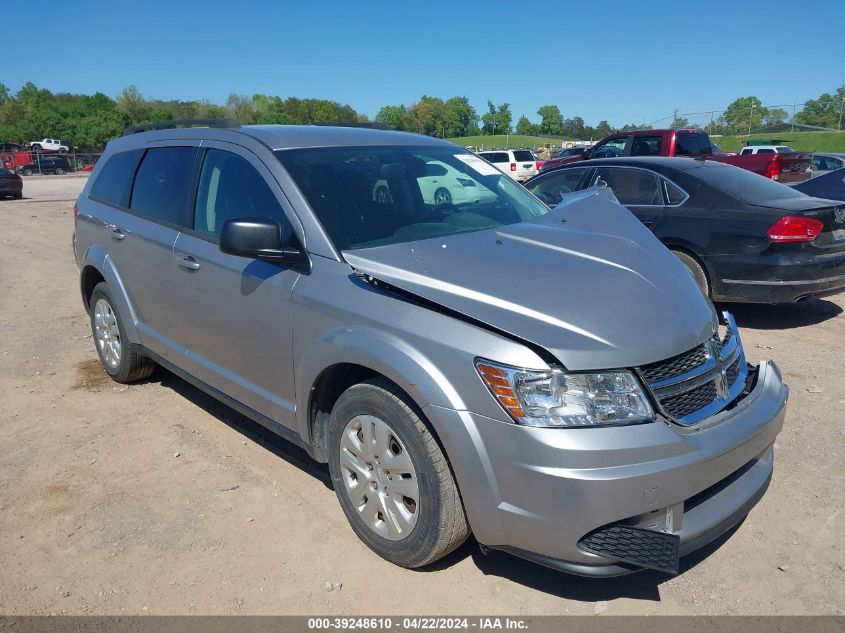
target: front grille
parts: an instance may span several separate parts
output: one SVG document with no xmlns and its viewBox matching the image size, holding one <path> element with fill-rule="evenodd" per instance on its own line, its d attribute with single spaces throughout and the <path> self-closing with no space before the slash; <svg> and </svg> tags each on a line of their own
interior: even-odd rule
<svg viewBox="0 0 845 633">
<path fill-rule="evenodd" d="M 672 416 L 676 418 L 683 418 L 709 404 L 717 397 L 716 389 L 713 382 L 708 382 L 699 387 L 673 397 L 668 397 L 661 400 L 662 407 Z"/>
<path fill-rule="evenodd" d="M 740 371 L 740 359 L 738 358 L 733 363 L 726 371 L 726 375 L 727 381 L 729 386 L 733 386 L 737 379 L 739 375 Z"/>
<path fill-rule="evenodd" d="M 668 417 L 682 425 L 693 425 L 721 411 L 738 398 L 743 390 L 748 371 L 742 346 L 734 320 L 729 313 L 723 312 L 726 331 L 723 337 L 716 335 L 692 349 L 662 361 L 642 366 L 639 370 L 659 405 L 660 410 Z"/>
<path fill-rule="evenodd" d="M 610 525 L 595 531 L 579 541 L 579 549 L 618 561 L 665 572 L 673 575 L 678 573 L 680 539 L 678 535 L 623 525 Z"/>
<path fill-rule="evenodd" d="M 682 375 L 691 371 L 705 362 L 707 357 L 704 345 L 699 345 L 693 349 L 660 362 L 654 363 L 641 367 L 642 374 L 649 383 L 654 383 L 676 377 Z"/>
</svg>

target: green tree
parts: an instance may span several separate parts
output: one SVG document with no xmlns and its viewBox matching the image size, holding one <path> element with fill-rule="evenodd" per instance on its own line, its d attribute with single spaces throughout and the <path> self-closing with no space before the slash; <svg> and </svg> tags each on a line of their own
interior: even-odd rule
<svg viewBox="0 0 845 633">
<path fill-rule="evenodd" d="M 143 96 L 135 85 L 130 85 L 122 90 L 117 100 L 117 107 L 128 116 L 130 124 L 135 124 L 147 121 L 150 108 Z"/>
<path fill-rule="evenodd" d="M 600 138 L 608 135 L 614 132 L 614 130 L 609 124 L 606 120 L 602 120 L 596 127 L 594 131 L 596 138 Z"/>
<path fill-rule="evenodd" d="M 690 128 L 690 123 L 688 119 L 683 117 L 678 117 L 674 119 L 671 125 L 671 129 L 686 129 Z"/>
<path fill-rule="evenodd" d="M 537 110 L 537 114 L 541 117 L 539 128 L 540 132 L 544 134 L 559 135 L 563 133 L 564 125 L 564 119 L 557 105 L 544 105 Z"/>
<path fill-rule="evenodd" d="M 749 129 L 752 131 L 761 127 L 763 119 L 767 115 L 768 111 L 757 97 L 752 96 L 737 99 L 728 106 L 722 116 L 729 134 L 749 134 Z"/>
<path fill-rule="evenodd" d="M 540 135 L 540 126 L 531 122 L 528 118 L 523 115 L 517 122 L 515 129 L 516 134 L 523 135 Z"/>
<path fill-rule="evenodd" d="M 787 120 L 788 116 L 787 111 L 778 107 L 773 108 L 769 108 L 763 120 L 764 125 L 768 126 L 782 124 Z"/>
<path fill-rule="evenodd" d="M 441 99 L 423 95 L 419 101 L 408 108 L 406 119 L 408 130 L 433 136 L 444 137 L 446 125 L 445 104 Z"/>
<path fill-rule="evenodd" d="M 589 137 L 586 132 L 586 128 L 584 120 L 580 116 L 576 116 L 565 120 L 563 126 L 563 134 L 566 138 L 574 140 L 587 140 Z"/>
<path fill-rule="evenodd" d="M 445 131 L 445 137 L 450 138 L 468 136 L 471 129 L 477 127 L 479 117 L 475 109 L 469 102 L 468 98 L 455 96 L 444 102 Z"/>
<path fill-rule="evenodd" d="M 834 94 L 824 93 L 817 98 L 809 100 L 805 103 L 803 108 L 795 117 L 795 121 L 802 124 L 829 128 L 838 129 L 839 125 L 841 109 L 845 100 L 845 86 L 841 86 Z"/>
<path fill-rule="evenodd" d="M 149 111 L 147 118 L 149 122 L 153 122 L 171 120 L 174 118 L 172 113 L 170 109 L 164 106 L 156 106 Z"/>
<path fill-rule="evenodd" d="M 375 120 L 385 124 L 396 130 L 406 130 L 406 118 L 407 112 L 404 105 L 388 105 L 381 108 L 376 115 Z"/>
</svg>

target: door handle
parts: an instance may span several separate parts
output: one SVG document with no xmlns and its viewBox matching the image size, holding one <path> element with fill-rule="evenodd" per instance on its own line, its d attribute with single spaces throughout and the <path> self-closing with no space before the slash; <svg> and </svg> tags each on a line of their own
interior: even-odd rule
<svg viewBox="0 0 845 633">
<path fill-rule="evenodd" d="M 195 271 L 200 269 L 200 264 L 192 256 L 188 255 L 180 255 L 176 257 L 177 265 L 188 270 Z"/>
<path fill-rule="evenodd" d="M 119 241 L 125 239 L 126 236 L 122 229 L 116 225 L 110 225 L 110 237 L 115 240 Z"/>
</svg>

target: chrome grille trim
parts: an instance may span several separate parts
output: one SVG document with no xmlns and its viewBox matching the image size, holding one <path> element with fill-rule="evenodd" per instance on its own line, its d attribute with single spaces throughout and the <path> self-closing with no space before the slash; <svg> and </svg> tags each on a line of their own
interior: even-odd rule
<svg viewBox="0 0 845 633">
<path fill-rule="evenodd" d="M 685 426 L 693 425 L 723 410 L 741 394 L 747 381 L 748 369 L 742 345 L 734 319 L 727 311 L 722 313 L 726 331 L 724 338 L 720 340 L 717 333 L 705 342 L 706 360 L 697 367 L 680 375 L 660 380 L 647 381 L 641 368 L 637 370 L 648 386 L 658 405 L 658 409 L 671 420 Z M 712 384 L 713 397 L 708 403 L 682 415 L 674 415 L 673 411 L 686 411 L 689 407 L 684 402 L 685 394 L 695 403 L 701 399 L 702 392 L 712 392 L 705 387 Z M 660 364 L 653 362 L 649 368 Z"/>
</svg>

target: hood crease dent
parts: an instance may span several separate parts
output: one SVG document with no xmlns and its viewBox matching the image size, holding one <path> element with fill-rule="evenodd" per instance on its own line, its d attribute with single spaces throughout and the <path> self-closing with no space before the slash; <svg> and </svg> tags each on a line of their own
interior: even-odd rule
<svg viewBox="0 0 845 633">
<path fill-rule="evenodd" d="M 594 189 L 564 196 L 565 200 L 552 211 L 536 220 L 443 237 L 342 252 L 348 264 L 360 273 L 547 350 L 569 370 L 592 370 L 634 367 L 662 360 L 693 348 L 716 331 L 718 320 L 712 304 L 700 291 L 686 267 L 607 191 Z"/>
</svg>

